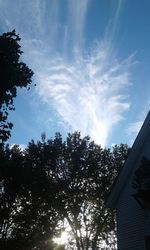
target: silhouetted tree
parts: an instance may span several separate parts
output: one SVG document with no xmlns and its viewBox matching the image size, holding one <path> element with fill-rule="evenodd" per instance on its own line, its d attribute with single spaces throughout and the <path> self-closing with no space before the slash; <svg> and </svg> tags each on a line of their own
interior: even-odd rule
<svg viewBox="0 0 150 250">
<path fill-rule="evenodd" d="M 14 106 L 13 101 L 17 94 L 17 88 L 20 87 L 27 87 L 29 88 L 33 74 L 32 70 L 28 68 L 26 64 L 20 61 L 20 57 L 22 53 L 21 48 L 19 44 L 20 38 L 16 33 L 14 29 L 12 32 L 5 33 L 0 36 L 0 141 L 6 141 L 10 136 L 10 131 L 12 128 L 13 124 L 7 121 L 8 114 L 10 110 L 14 110 Z"/>
<path fill-rule="evenodd" d="M 113 238 L 115 227 L 115 220 L 113 211 L 105 207 L 105 200 L 109 190 L 118 172 L 119 165 L 123 163 L 127 156 L 128 148 L 126 145 L 115 146 L 112 150 L 108 149 L 102 149 L 101 147 L 90 141 L 89 137 L 80 138 L 80 133 L 75 133 L 73 134 L 69 134 L 63 146 L 63 152 L 59 156 L 57 164 L 55 163 L 57 168 L 54 173 L 56 181 L 60 187 L 58 197 L 58 208 L 61 214 L 63 214 L 63 219 L 67 220 L 70 227 L 73 238 L 72 244 L 74 243 L 73 249 L 83 250 L 92 249 L 94 250 L 99 249 L 111 249 L 115 248 L 115 242 Z M 57 141 L 57 145 L 61 145 L 61 136 L 57 135 L 55 139 L 55 144 Z"/>
<path fill-rule="evenodd" d="M 53 205 L 53 200 L 55 196 L 55 184 L 48 177 L 44 167 L 39 164 L 41 163 L 35 165 L 34 158 L 30 157 L 24 152 L 21 151 L 17 145 L 10 149 L 8 146 L 1 145 L 0 154 L 0 185 L 1 183 L 0 195 L 0 249 L 2 244 L 5 248 L 3 249 L 33 249 L 36 245 L 36 249 L 54 249 L 49 247 L 51 237 L 54 236 L 54 231 L 57 225 L 58 217 Z M 33 155 L 37 155 L 35 151 Z"/>
<path fill-rule="evenodd" d="M 55 138 L 47 140 L 45 135 L 42 135 L 42 141 L 35 142 L 32 140 L 24 151 L 20 151 L 17 146 L 11 149 L 7 147 L 3 148 L 1 160 L 3 163 L 1 168 L 1 210 L 5 207 L 8 215 L 2 214 L 1 231 L 1 238 L 4 240 L 10 239 L 18 242 L 25 242 L 27 248 L 29 245 L 31 249 L 48 249 L 48 240 L 60 235 L 63 230 L 65 230 L 66 224 L 70 227 L 70 240 L 64 249 L 75 249 L 79 250 L 98 249 L 115 249 L 115 220 L 113 211 L 105 207 L 105 199 L 118 172 L 119 165 L 123 164 L 128 152 L 128 147 L 124 145 L 115 146 L 112 150 L 108 149 L 104 149 L 92 142 L 89 137 L 81 138 L 80 133 L 76 132 L 68 135 L 64 142 L 60 133 L 56 133 Z M 2 200 L 5 201 L 3 206 Z"/>
<path fill-rule="evenodd" d="M 67 221 L 67 222 L 71 229 L 72 239 L 70 243 L 73 249 L 77 248 L 79 250 L 91 249 L 95 250 L 100 248 L 103 249 L 107 249 L 103 243 L 106 242 L 110 249 L 115 248 L 115 242 L 113 239 L 115 227 L 115 220 L 113 211 L 105 207 L 105 199 L 116 176 L 120 167 L 124 162 L 127 156 L 128 148 L 126 145 L 115 146 L 112 150 L 108 149 L 103 149 L 91 141 L 89 137 L 81 138 L 80 133 L 76 132 L 67 136 L 66 141 L 63 142 L 61 134 L 57 133 L 54 140 L 45 141 L 45 135 L 42 141 L 37 143 L 31 142 L 28 148 L 29 158 L 34 157 L 35 161 L 35 165 L 39 164 L 46 166 L 47 173 L 50 179 L 54 180 L 58 189 L 54 201 L 56 209 L 60 215 L 62 221 Z"/>
</svg>

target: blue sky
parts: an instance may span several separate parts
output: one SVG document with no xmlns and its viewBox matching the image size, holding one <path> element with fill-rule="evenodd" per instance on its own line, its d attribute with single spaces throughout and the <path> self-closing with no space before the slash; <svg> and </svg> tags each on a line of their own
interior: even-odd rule
<svg viewBox="0 0 150 250">
<path fill-rule="evenodd" d="M 46 132 L 47 137 L 53 137 L 56 131 L 60 131 L 65 136 L 67 132 L 80 131 L 82 135 L 89 135 L 96 142 L 105 146 L 121 143 L 132 143 L 149 109 L 150 103 L 150 12 L 150 0 L 144 0 L 36 0 L 0 0 L 0 33 L 9 31 L 15 28 L 22 38 L 21 45 L 24 52 L 22 58 L 34 72 L 34 77 L 33 82 L 36 83 L 36 87 L 32 87 L 30 91 L 25 90 L 19 90 L 15 103 L 16 111 L 11 113 L 9 118 L 14 124 L 11 137 L 9 141 L 11 145 L 15 143 L 25 145 L 33 138 L 36 140 L 40 138 L 41 133 Z"/>
</svg>

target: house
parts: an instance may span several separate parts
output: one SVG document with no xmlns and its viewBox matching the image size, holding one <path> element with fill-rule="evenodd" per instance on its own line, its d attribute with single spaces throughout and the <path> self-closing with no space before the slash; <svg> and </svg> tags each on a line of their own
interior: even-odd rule
<svg viewBox="0 0 150 250">
<path fill-rule="evenodd" d="M 150 160 L 150 112 L 149 112 L 137 137 L 133 145 L 130 153 L 123 167 L 121 172 L 113 186 L 107 201 L 107 206 L 116 210 L 117 226 L 117 230 L 118 250 L 150 250 L 150 212 L 149 216 L 144 206 L 140 206 L 141 202 L 139 197 L 139 204 L 134 196 L 135 190 L 132 185 L 136 170 L 139 169 L 143 156 Z M 150 194 L 148 197 L 150 198 Z"/>
</svg>

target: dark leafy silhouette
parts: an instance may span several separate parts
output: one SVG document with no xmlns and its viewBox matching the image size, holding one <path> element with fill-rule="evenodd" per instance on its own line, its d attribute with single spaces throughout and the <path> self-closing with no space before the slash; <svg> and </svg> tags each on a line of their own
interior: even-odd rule
<svg viewBox="0 0 150 250">
<path fill-rule="evenodd" d="M 28 68 L 26 64 L 20 61 L 20 57 L 23 52 L 21 50 L 21 46 L 19 45 L 20 39 L 19 35 L 16 34 L 15 29 L 11 32 L 5 33 L 0 36 L 0 141 L 6 141 L 10 136 L 10 131 L 12 128 L 13 124 L 7 121 L 9 111 L 14 110 L 14 105 L 13 103 L 15 98 L 17 94 L 17 88 L 27 87 L 30 88 L 31 82 L 31 81 L 33 74 L 32 70 Z"/>
<path fill-rule="evenodd" d="M 64 142 L 60 133 L 57 133 L 54 139 L 46 140 L 46 136 L 42 134 L 42 141 L 35 142 L 32 140 L 23 152 L 16 146 L 11 149 L 7 146 L 1 148 L 0 160 L 2 164 L 0 168 L 1 184 L 1 194 L 0 206 L 1 212 L 0 230 L 1 243 L 14 241 L 14 249 L 41 249 L 39 250 L 48 249 L 51 243 L 51 249 L 55 249 L 53 245 L 53 238 L 59 236 L 69 226 L 70 236 L 68 244 L 65 245 L 65 249 L 75 249 L 80 250 L 95 249 L 115 249 L 115 220 L 113 211 L 105 207 L 105 200 L 112 183 L 118 172 L 119 165 L 123 164 L 128 152 L 128 147 L 125 145 L 115 146 L 112 150 L 108 149 L 104 149 L 92 142 L 89 137 L 81 138 L 80 133 L 76 132 L 68 135 Z M 25 248 L 19 247 L 21 243 Z"/>
<path fill-rule="evenodd" d="M 8 146 L 1 146 L 1 150 L 0 159 L 2 164 L 0 168 L 1 185 L 0 200 L 0 232 L 1 244 L 9 245 L 10 241 L 14 244 L 14 249 L 30 249 L 36 247 L 36 249 L 44 249 L 44 244 L 46 245 L 54 234 L 54 230 L 56 227 L 58 217 L 53 207 L 53 200 L 55 196 L 55 183 L 50 181 L 43 166 L 40 163 L 35 165 L 34 158 L 29 158 L 28 155 L 21 151 L 18 146 L 16 146 L 9 150 Z M 23 244 L 24 248 L 19 247 Z"/>
</svg>

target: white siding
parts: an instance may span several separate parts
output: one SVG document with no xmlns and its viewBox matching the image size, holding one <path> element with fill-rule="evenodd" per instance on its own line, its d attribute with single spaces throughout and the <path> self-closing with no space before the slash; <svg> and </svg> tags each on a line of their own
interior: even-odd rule
<svg viewBox="0 0 150 250">
<path fill-rule="evenodd" d="M 121 194 L 117 203 L 117 223 L 118 231 L 117 229 L 118 235 L 118 250 L 145 250 L 145 237 L 146 235 L 150 235 L 150 217 L 148 218 L 145 213 L 145 212 L 139 205 L 132 196 L 132 194 L 136 192 L 132 189 L 131 181 L 132 182 L 133 175 L 135 171 L 135 167 L 138 167 L 138 163 L 139 163 L 142 156 L 146 156 L 150 158 L 150 138 L 147 138 L 147 140 L 142 151 L 137 160 L 137 161 L 133 167 L 133 171 L 130 176 Z"/>
</svg>

